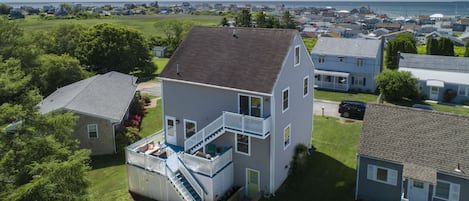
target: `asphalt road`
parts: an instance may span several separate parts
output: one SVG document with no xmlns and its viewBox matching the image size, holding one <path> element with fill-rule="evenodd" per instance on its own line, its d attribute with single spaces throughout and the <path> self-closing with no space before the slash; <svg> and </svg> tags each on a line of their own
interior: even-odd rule
<svg viewBox="0 0 469 201">
<path fill-rule="evenodd" d="M 323 112 L 322 108 L 324 108 L 324 115 L 326 116 L 339 117 L 338 108 L 338 102 L 328 101 L 324 100 L 314 99 L 314 114 L 317 115 L 321 116 Z M 140 83 L 137 88 L 137 90 L 139 90 L 144 94 L 149 94 L 155 96 L 161 96 L 161 88 L 160 83 L 148 82 L 143 82 L 145 83 Z"/>
</svg>

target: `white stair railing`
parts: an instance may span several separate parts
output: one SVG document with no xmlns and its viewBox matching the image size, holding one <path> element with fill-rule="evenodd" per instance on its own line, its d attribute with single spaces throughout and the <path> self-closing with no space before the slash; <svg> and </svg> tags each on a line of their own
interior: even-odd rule
<svg viewBox="0 0 469 201">
<path fill-rule="evenodd" d="M 166 166 L 166 173 L 168 178 L 173 185 L 175 189 L 183 199 L 183 200 L 187 201 L 191 201 L 194 200 L 188 191 L 184 186 L 181 181 L 178 180 L 175 174 L 171 171 L 169 167 Z"/>
<path fill-rule="evenodd" d="M 185 144 L 184 145 L 185 151 L 186 151 L 192 148 L 198 144 L 204 141 L 207 136 L 220 129 L 223 127 L 223 116 L 221 116 L 212 122 L 204 128 L 189 138 L 185 140 Z"/>
<path fill-rule="evenodd" d="M 204 200 L 204 190 L 200 184 L 195 178 L 189 171 L 184 164 L 182 160 L 178 157 L 178 165 L 180 173 L 183 175 L 202 200 Z"/>
</svg>

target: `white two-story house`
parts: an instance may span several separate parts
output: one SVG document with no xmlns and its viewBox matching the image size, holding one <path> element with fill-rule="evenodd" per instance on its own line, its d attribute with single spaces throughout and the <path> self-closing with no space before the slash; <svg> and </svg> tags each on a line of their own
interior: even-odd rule
<svg viewBox="0 0 469 201">
<path fill-rule="evenodd" d="M 375 78 L 382 70 L 383 66 L 383 40 L 348 39 L 344 38 L 336 38 L 320 37 L 311 53 L 311 56 L 315 64 L 315 87 L 323 89 L 342 91 L 356 90 L 361 91 L 374 92 L 377 87 Z"/>
<path fill-rule="evenodd" d="M 164 129 L 158 133 L 141 140 L 127 147 L 126 152 L 129 187 L 129 191 L 157 200 L 217 200 L 233 187 L 244 187 L 246 196 L 252 198 L 261 193 L 274 193 L 288 176 L 291 161 L 298 143 L 311 147 L 313 104 L 313 63 L 297 30 L 214 27 L 196 27 L 191 29 L 161 74 L 163 119 Z M 160 135 L 164 135 L 164 141 L 157 141 Z"/>
</svg>

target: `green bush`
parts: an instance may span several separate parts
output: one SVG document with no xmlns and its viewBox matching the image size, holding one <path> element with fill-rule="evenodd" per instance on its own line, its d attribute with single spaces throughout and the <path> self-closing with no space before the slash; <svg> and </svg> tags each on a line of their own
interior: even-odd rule
<svg viewBox="0 0 469 201">
<path fill-rule="evenodd" d="M 467 101 L 463 101 L 462 104 L 468 106 L 469 106 L 469 100 L 465 100 Z"/>
<path fill-rule="evenodd" d="M 124 152 L 124 148 L 129 145 L 134 143 L 142 138 L 139 133 L 139 131 L 137 128 L 129 127 L 123 127 L 119 129 L 116 135 L 116 148 L 118 153 L 122 153 Z"/>
</svg>

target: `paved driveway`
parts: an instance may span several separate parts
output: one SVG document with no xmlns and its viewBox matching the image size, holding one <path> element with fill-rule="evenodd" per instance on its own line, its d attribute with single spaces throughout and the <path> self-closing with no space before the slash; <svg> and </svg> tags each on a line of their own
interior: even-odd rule
<svg viewBox="0 0 469 201">
<path fill-rule="evenodd" d="M 138 90 L 143 94 L 149 94 L 155 96 L 161 96 L 161 84 L 158 82 L 145 82 L 138 84 L 137 89 Z"/>
<path fill-rule="evenodd" d="M 314 105 L 313 112 L 314 110 L 314 115 L 322 115 L 322 108 L 324 108 L 324 114 L 325 116 L 340 117 L 339 113 L 338 112 L 338 108 L 339 102 L 328 101 L 324 100 L 314 99 Z"/>
</svg>

